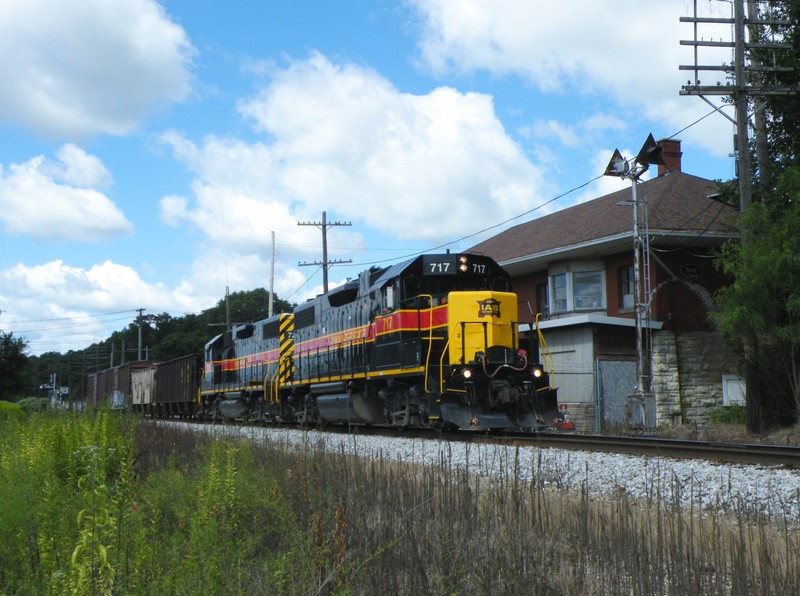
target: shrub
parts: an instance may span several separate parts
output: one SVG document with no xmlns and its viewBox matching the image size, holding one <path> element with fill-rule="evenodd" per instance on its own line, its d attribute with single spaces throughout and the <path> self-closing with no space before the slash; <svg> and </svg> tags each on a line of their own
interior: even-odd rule
<svg viewBox="0 0 800 596">
<path fill-rule="evenodd" d="M 710 416 L 711 422 L 725 424 L 745 424 L 746 418 L 746 411 L 745 406 L 734 404 L 733 405 L 717 408 L 711 411 Z"/>
<path fill-rule="evenodd" d="M 0 419 L 14 418 L 19 419 L 24 417 L 25 412 L 23 408 L 18 405 L 18 404 L 0 400 Z"/>
<path fill-rule="evenodd" d="M 49 406 L 49 399 L 45 397 L 27 397 L 16 402 L 26 413 L 37 412 L 42 412 L 47 410 Z"/>
</svg>

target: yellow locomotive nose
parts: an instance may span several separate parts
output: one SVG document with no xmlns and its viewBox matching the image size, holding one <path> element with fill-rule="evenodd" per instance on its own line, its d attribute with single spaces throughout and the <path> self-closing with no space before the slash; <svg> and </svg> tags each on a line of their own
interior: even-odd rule
<svg viewBox="0 0 800 596">
<path fill-rule="evenodd" d="M 485 291 L 466 291 L 464 292 L 451 292 L 448 296 L 448 310 L 449 360 L 451 364 L 475 362 L 477 353 L 486 353 L 490 347 L 504 347 L 510 349 L 515 347 L 517 308 L 517 295 L 513 293 Z"/>
</svg>

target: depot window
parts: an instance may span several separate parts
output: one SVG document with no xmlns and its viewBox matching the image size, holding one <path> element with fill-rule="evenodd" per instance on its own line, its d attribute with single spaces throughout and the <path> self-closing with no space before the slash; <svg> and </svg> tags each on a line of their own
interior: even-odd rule
<svg viewBox="0 0 800 596">
<path fill-rule="evenodd" d="M 621 267 L 618 271 L 619 287 L 619 308 L 622 310 L 633 310 L 634 306 L 634 270 L 633 266 Z"/>
<path fill-rule="evenodd" d="M 605 308 L 605 275 L 603 270 L 592 270 L 588 271 L 568 271 L 550 276 L 550 290 L 552 313 L 560 313 L 585 310 L 596 310 Z"/>
<path fill-rule="evenodd" d="M 536 300 L 537 312 L 542 314 L 546 318 L 549 314 L 548 287 L 546 283 L 536 285 Z"/>
<path fill-rule="evenodd" d="M 563 312 L 569 310 L 569 304 L 567 290 L 567 274 L 561 274 L 552 277 L 552 292 L 553 298 L 552 303 L 554 312 Z"/>
</svg>

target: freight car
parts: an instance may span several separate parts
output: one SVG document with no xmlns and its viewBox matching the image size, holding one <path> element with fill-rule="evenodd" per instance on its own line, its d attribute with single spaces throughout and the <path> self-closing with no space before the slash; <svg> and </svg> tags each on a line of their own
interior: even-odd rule
<svg viewBox="0 0 800 596">
<path fill-rule="evenodd" d="M 108 404 L 115 409 L 124 409 L 130 404 L 131 382 L 132 376 L 136 371 L 154 366 L 155 361 L 133 361 L 92 373 L 87 376 L 87 395 L 86 402 L 88 407 L 97 407 Z"/>
<path fill-rule="evenodd" d="M 152 416 L 163 417 L 191 417 L 195 415 L 198 398 L 199 381 L 202 370 L 202 358 L 198 355 L 191 355 L 164 362 L 148 361 L 134 361 L 89 374 L 87 378 L 87 405 L 97 407 L 109 404 L 112 409 L 120 410 L 130 408 L 137 412 Z"/>
<path fill-rule="evenodd" d="M 195 417 L 200 377 L 202 370 L 202 358 L 198 355 L 189 355 L 164 362 L 156 363 L 149 367 L 134 371 L 131 376 L 131 401 L 133 410 L 148 416 L 189 418 Z"/>
<path fill-rule="evenodd" d="M 550 372 L 539 361 L 540 334 L 532 324 L 521 339 L 517 295 L 512 292 L 510 275 L 491 259 L 480 254 L 424 254 L 388 268 L 372 268 L 342 285 L 283 314 L 257 322 L 239 325 L 207 342 L 198 413 L 205 418 L 291 421 L 302 424 L 333 423 L 472 429 L 542 429 L 559 421 L 557 390 L 551 386 Z"/>
</svg>

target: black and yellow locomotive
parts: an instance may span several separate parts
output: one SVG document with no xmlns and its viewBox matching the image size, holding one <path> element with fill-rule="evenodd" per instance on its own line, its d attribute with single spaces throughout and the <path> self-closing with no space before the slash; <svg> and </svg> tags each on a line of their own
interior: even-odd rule
<svg viewBox="0 0 800 596">
<path fill-rule="evenodd" d="M 511 278 L 493 259 L 479 255 L 450 253 L 420 256 L 387 268 L 364 271 L 358 277 L 285 313 L 258 322 L 239 325 L 210 341 L 205 348 L 205 369 L 201 383 L 199 412 L 208 418 L 292 421 L 302 423 L 338 423 L 473 429 L 536 429 L 548 427 L 559 418 L 556 389 L 550 385 L 550 374 L 539 361 L 539 332 L 530 324 L 524 340 L 520 337 L 517 296 L 511 290 Z"/>
</svg>

